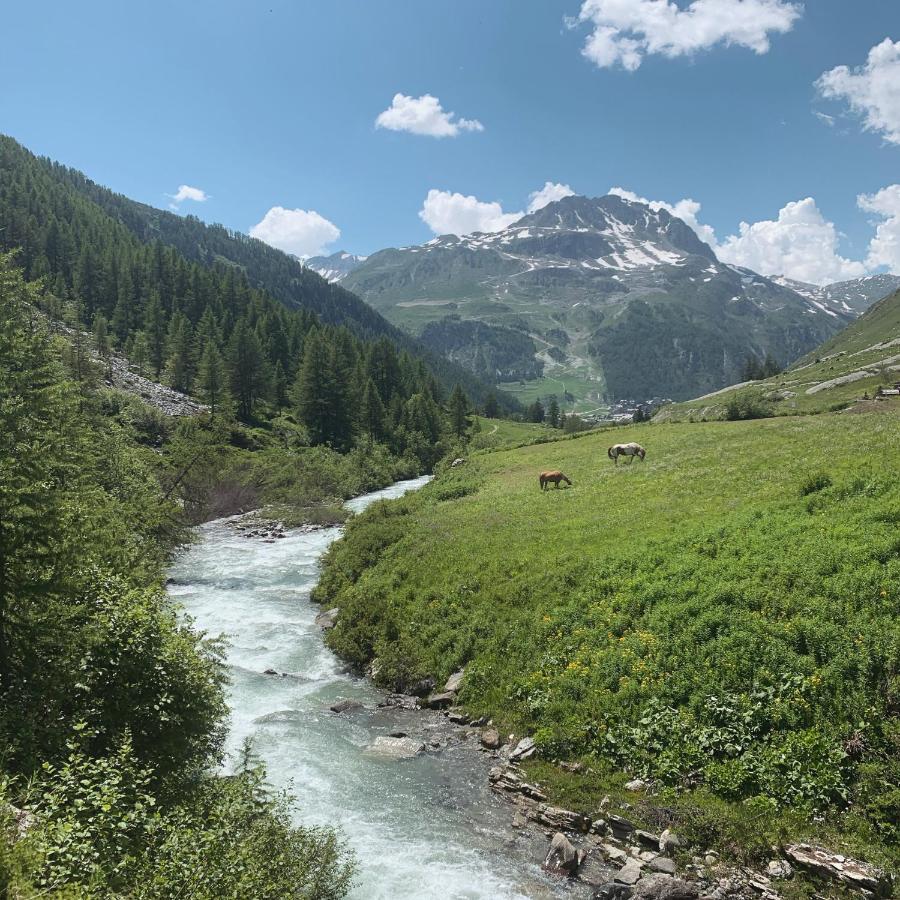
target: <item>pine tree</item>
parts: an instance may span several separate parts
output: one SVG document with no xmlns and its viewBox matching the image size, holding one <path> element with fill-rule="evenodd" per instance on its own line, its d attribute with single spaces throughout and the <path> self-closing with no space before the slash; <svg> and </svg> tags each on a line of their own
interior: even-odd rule
<svg viewBox="0 0 900 900">
<path fill-rule="evenodd" d="M 556 428 L 559 426 L 560 408 L 556 397 L 554 394 L 550 399 L 547 412 L 546 421 L 551 427 Z"/>
<path fill-rule="evenodd" d="M 105 377 L 110 380 L 112 373 L 112 349 L 108 329 L 108 323 L 106 318 L 102 313 L 98 313 L 94 319 L 94 346 L 100 360 L 104 367 Z"/>
<path fill-rule="evenodd" d="M 469 409 L 469 401 L 458 382 L 451 393 L 448 406 L 451 431 L 459 438 L 464 437 L 469 426 L 469 421 L 468 417 Z"/>
<path fill-rule="evenodd" d="M 201 399 L 209 406 L 211 417 L 215 418 L 230 410 L 230 395 L 228 389 L 226 366 L 224 359 L 213 341 L 208 341 L 200 361 L 197 377 L 197 385 Z"/>
<path fill-rule="evenodd" d="M 146 333 L 142 330 L 135 333 L 131 342 L 129 357 L 131 363 L 139 375 L 145 376 L 149 361 L 150 353 Z"/>
<path fill-rule="evenodd" d="M 485 400 L 484 407 L 484 415 L 488 418 L 497 418 L 499 415 L 499 406 L 496 393 L 492 390 L 488 394 Z"/>
<path fill-rule="evenodd" d="M 171 318 L 166 341 L 166 361 L 164 375 L 164 380 L 174 389 L 185 393 L 189 393 L 193 384 L 194 366 L 192 331 L 189 320 L 183 313 L 177 313 Z"/>
<path fill-rule="evenodd" d="M 292 390 L 299 421 L 306 427 L 310 441 L 314 445 L 327 443 L 330 435 L 330 416 L 329 363 L 327 350 L 318 330 L 314 329 L 306 337 L 304 344 L 304 357 Z"/>
<path fill-rule="evenodd" d="M 383 439 L 388 429 L 387 414 L 377 388 L 373 379 L 369 378 L 364 389 L 360 413 L 360 428 L 378 442 Z"/>
<path fill-rule="evenodd" d="M 248 324 L 246 319 L 242 318 L 237 323 L 229 340 L 228 359 L 231 375 L 231 388 L 237 403 L 238 413 L 241 418 L 247 420 L 252 417 L 255 405 L 268 395 L 270 384 L 268 364 L 256 333 Z"/>
</svg>

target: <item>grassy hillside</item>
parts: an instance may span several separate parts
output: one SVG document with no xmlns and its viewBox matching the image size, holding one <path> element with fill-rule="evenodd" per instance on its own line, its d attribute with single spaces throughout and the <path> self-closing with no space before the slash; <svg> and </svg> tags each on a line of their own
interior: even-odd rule
<svg viewBox="0 0 900 900">
<path fill-rule="evenodd" d="M 491 715 L 507 729 L 536 736 L 544 759 L 536 773 L 561 799 L 593 814 L 604 792 L 615 793 L 629 771 L 653 779 L 673 825 L 696 840 L 763 854 L 784 833 L 813 835 L 896 866 L 900 816 L 900 631 L 896 620 L 900 596 L 900 410 L 884 407 L 881 414 L 779 418 L 760 421 L 640 426 L 516 449 L 479 453 L 414 497 L 376 507 L 351 525 L 329 557 L 317 598 L 342 610 L 330 644 L 359 667 L 378 657 L 380 681 L 398 687 L 428 673 L 440 679 L 463 665 L 468 673 L 461 699 L 471 713 Z M 614 467 L 605 454 L 608 443 L 635 439 L 648 447 L 647 462 Z M 549 466 L 566 471 L 574 487 L 540 492 L 536 475 Z M 568 775 L 546 760 L 585 759 L 590 775 Z M 641 805 L 627 815 L 641 818 Z"/>
<path fill-rule="evenodd" d="M 768 415 L 788 415 L 814 413 L 851 406 L 867 396 L 872 399 L 880 386 L 888 387 L 900 380 L 900 291 L 877 303 L 856 321 L 795 363 L 781 375 L 761 381 L 744 384 L 667 408 L 660 416 L 660 421 L 721 418 L 726 415 L 729 403 L 751 401 Z"/>
</svg>

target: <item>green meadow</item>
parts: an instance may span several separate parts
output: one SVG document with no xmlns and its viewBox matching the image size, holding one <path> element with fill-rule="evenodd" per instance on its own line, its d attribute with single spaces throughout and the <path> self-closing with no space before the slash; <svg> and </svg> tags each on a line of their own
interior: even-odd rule
<svg viewBox="0 0 900 900">
<path fill-rule="evenodd" d="M 473 716 L 489 715 L 507 731 L 534 736 L 542 753 L 531 769 L 556 799 L 595 815 L 604 793 L 622 803 L 624 781 L 637 774 L 653 783 L 653 797 L 629 795 L 629 817 L 656 827 L 668 823 L 690 839 L 748 857 L 764 857 L 773 841 L 798 836 L 817 838 L 897 869 L 900 814 L 900 406 L 882 403 L 878 411 L 749 421 L 633 426 L 511 449 L 477 451 L 416 495 L 377 505 L 355 520 L 330 554 L 315 599 L 342 608 L 330 645 L 360 669 L 377 657 L 379 682 L 395 689 L 429 674 L 440 681 L 464 665 L 467 673 L 460 701 Z M 647 446 L 647 461 L 615 466 L 605 455 L 608 444 L 632 440 Z M 540 492 L 538 472 L 560 467 L 574 481 L 571 487 Z M 588 766 L 582 775 L 563 771 L 553 761 L 578 761 Z"/>
</svg>

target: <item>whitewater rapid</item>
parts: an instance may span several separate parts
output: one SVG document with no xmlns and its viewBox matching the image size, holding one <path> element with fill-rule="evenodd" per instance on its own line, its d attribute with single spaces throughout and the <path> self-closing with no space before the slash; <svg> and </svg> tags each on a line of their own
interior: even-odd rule
<svg viewBox="0 0 900 900">
<path fill-rule="evenodd" d="M 171 568 L 169 590 L 200 631 L 228 637 L 230 726 L 227 741 L 231 763 L 247 737 L 267 768 L 271 786 L 288 789 L 297 798 L 296 821 L 304 825 L 337 825 L 356 855 L 359 870 L 352 896 L 358 900 L 544 898 L 565 896 L 562 886 L 541 874 L 535 836 L 511 831 L 512 809 L 490 792 L 486 776 L 490 761 L 465 742 L 450 737 L 442 715 L 377 707 L 384 695 L 366 680 L 349 675 L 324 642 L 314 619 L 320 609 L 309 601 L 323 553 L 342 533 L 338 527 L 292 532 L 272 543 L 246 537 L 222 520 L 198 527 L 197 541 L 184 550 Z M 375 738 L 399 729 L 440 740 L 443 748 L 405 760 L 386 760 L 365 751 Z M 347 506 L 357 513 L 376 500 L 395 498 L 428 482 L 423 476 L 350 501 Z M 358 700 L 365 708 L 338 716 L 328 707 L 343 698 Z M 287 677 L 264 675 L 266 669 L 289 673 Z"/>
</svg>

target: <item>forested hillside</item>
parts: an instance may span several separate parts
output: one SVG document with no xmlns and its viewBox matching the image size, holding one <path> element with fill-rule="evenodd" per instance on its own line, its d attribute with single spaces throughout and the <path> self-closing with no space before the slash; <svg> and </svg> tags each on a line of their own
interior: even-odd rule
<svg viewBox="0 0 900 900">
<path fill-rule="evenodd" d="M 344 895 L 353 869 L 340 843 L 332 832 L 292 828 L 286 800 L 266 794 L 263 774 L 250 757 L 237 763 L 234 779 L 205 774 L 220 761 L 225 709 L 220 651 L 179 621 L 162 588 L 164 562 L 176 542 L 184 539 L 176 491 L 181 480 L 177 457 L 149 447 L 147 437 L 85 374 L 79 348 L 53 336 L 36 308 L 39 293 L 0 255 L 0 747 L 0 896 L 13 898 L 66 897 L 200 898 L 313 896 L 333 899 Z"/>
<path fill-rule="evenodd" d="M 215 419 L 236 416 L 245 423 L 281 423 L 297 445 L 326 445 L 341 452 L 363 442 L 380 444 L 409 468 L 428 469 L 444 451 L 451 432 L 442 406 L 449 392 L 423 358 L 397 346 L 391 327 L 361 302 L 298 266 L 293 309 L 252 283 L 270 279 L 286 300 L 290 279 L 272 274 L 289 259 L 258 242 L 161 213 L 149 221 L 151 211 L 89 183 L 82 175 L 33 156 L 9 138 L 0 139 L 0 247 L 15 248 L 27 280 L 42 279 L 46 289 L 40 301 L 51 317 L 90 332 L 101 357 L 120 349 L 137 371 L 208 403 Z M 221 254 L 241 247 L 255 278 Z M 162 230 L 190 255 L 161 240 L 141 241 L 135 231 L 148 235 Z M 200 229 L 205 242 L 193 243 L 187 235 Z"/>
<path fill-rule="evenodd" d="M 0 135 L 0 250 L 19 250 L 17 261 L 28 280 L 44 278 L 57 299 L 74 301 L 81 321 L 93 329 L 96 316 L 102 316 L 113 343 L 125 350 L 137 365 L 159 376 L 172 362 L 170 383 L 181 390 L 192 390 L 211 328 L 227 364 L 242 355 L 241 373 L 233 372 L 241 416 L 250 417 L 260 402 L 272 401 L 281 408 L 302 356 L 304 335 L 314 324 L 348 347 L 360 348 L 359 340 L 386 339 L 405 362 L 407 384 L 432 376 L 447 391 L 458 381 L 475 400 L 482 400 L 487 389 L 475 378 L 436 355 L 431 355 L 353 294 L 326 281 L 293 258 L 257 240 L 135 202 L 91 182 L 82 173 L 34 155 L 11 138 Z M 172 359 L 174 346 L 193 343 L 194 360 Z M 381 395 L 382 403 L 391 404 L 390 392 Z M 356 386 L 360 398 L 366 382 Z"/>
</svg>

